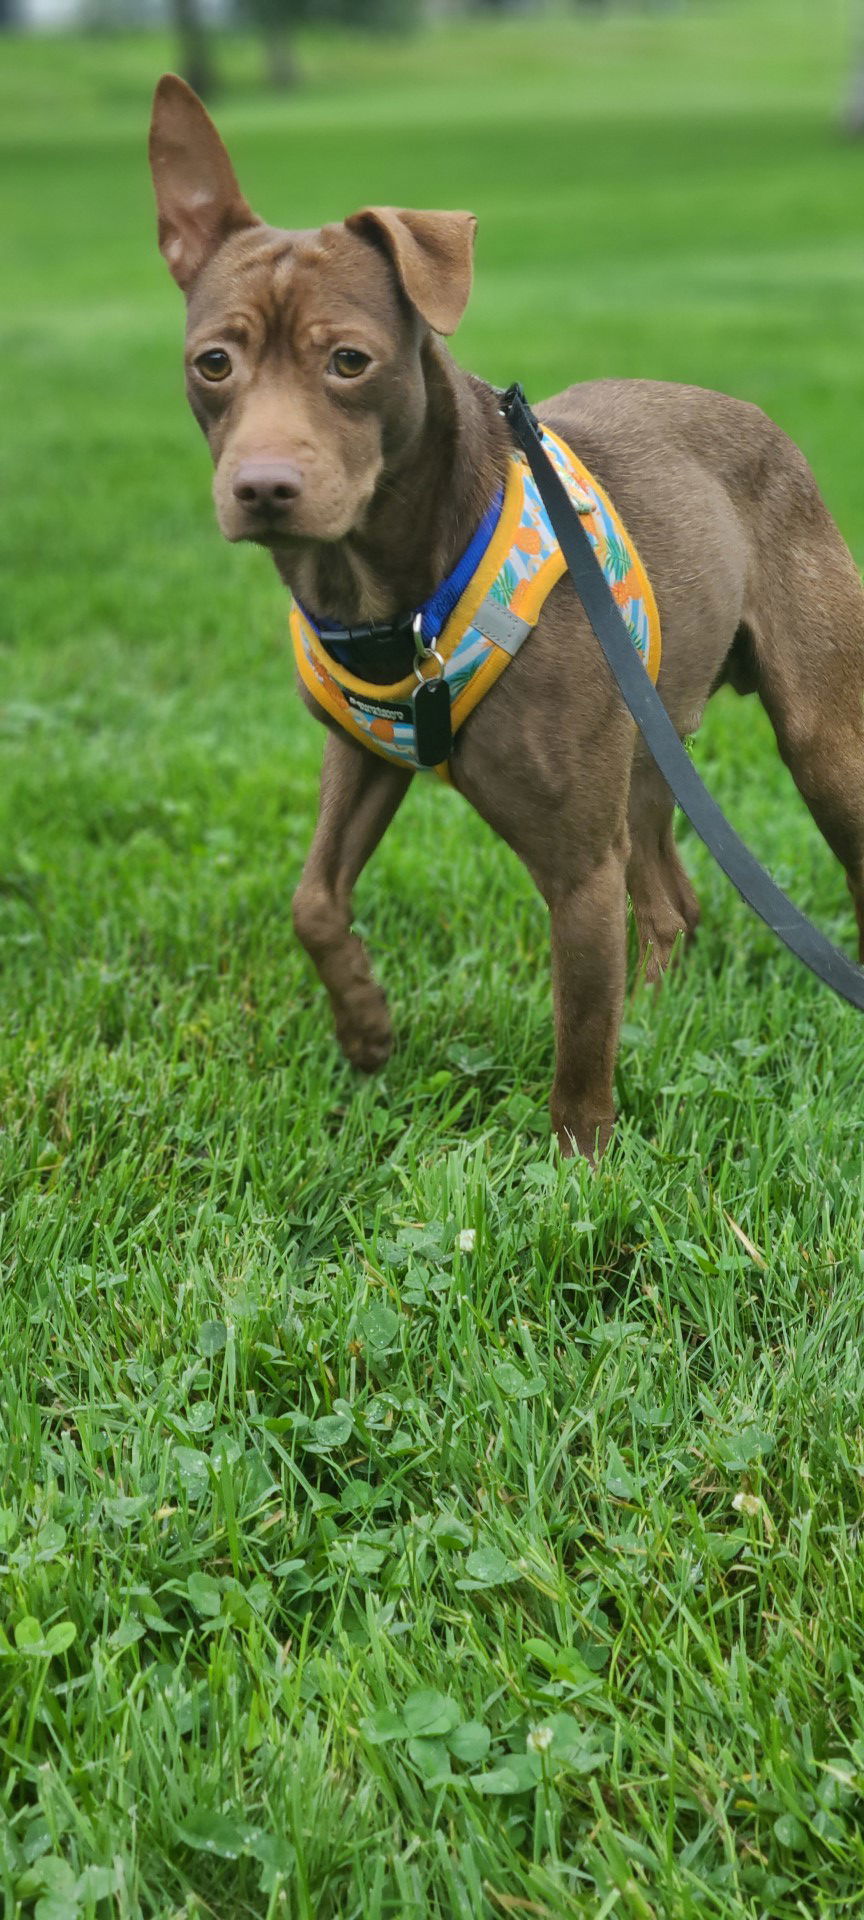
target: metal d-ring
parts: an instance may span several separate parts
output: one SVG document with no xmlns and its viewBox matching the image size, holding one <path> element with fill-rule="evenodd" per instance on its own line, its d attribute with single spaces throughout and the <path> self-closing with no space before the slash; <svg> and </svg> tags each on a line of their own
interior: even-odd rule
<svg viewBox="0 0 864 1920">
<path fill-rule="evenodd" d="M 428 660 L 437 660 L 439 667 L 439 674 L 433 677 L 437 679 L 445 674 L 445 661 L 436 646 L 427 647 L 423 641 L 422 630 L 422 614 L 416 613 L 412 625 L 415 647 L 415 656 L 414 668 L 416 677 L 419 683 L 424 683 L 426 677 L 421 670 L 421 663 Z"/>
</svg>

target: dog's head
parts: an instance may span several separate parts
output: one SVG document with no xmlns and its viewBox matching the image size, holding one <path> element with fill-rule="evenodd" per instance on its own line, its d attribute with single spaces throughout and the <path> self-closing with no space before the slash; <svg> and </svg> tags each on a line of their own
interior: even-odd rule
<svg viewBox="0 0 864 1920">
<path fill-rule="evenodd" d="M 187 299 L 186 367 L 189 402 L 209 442 L 215 464 L 214 494 L 219 525 L 229 540 L 251 539 L 278 548 L 295 540 L 338 541 L 360 527 L 382 476 L 405 461 L 423 425 L 426 401 L 421 352 L 428 330 L 448 334 L 457 326 L 470 293 L 475 219 L 468 213 L 365 208 L 343 222 L 307 232 L 270 228 L 255 216 L 242 195 L 225 147 L 199 100 L 183 81 L 169 74 L 157 86 L 150 135 L 150 159 L 157 200 L 160 250 Z"/>
</svg>

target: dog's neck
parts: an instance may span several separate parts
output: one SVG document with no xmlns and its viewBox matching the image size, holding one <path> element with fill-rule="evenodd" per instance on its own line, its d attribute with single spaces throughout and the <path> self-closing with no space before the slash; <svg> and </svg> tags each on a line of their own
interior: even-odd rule
<svg viewBox="0 0 864 1920">
<path fill-rule="evenodd" d="M 313 615 L 348 626 L 388 619 L 421 606 L 448 575 L 467 546 L 506 475 L 511 442 L 491 389 L 458 367 L 444 347 L 430 336 L 423 353 L 427 400 L 424 420 L 416 439 L 396 464 L 385 468 L 361 526 L 340 542 L 304 544 L 275 550 L 274 557 L 281 577 Z"/>
</svg>

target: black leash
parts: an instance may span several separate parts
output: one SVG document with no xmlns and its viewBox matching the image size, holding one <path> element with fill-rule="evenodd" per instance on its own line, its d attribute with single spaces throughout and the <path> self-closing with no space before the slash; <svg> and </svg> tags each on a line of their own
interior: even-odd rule
<svg viewBox="0 0 864 1920">
<path fill-rule="evenodd" d="M 553 464 L 543 448 L 539 425 L 517 383 L 500 397 L 500 407 L 528 461 L 578 595 L 621 694 L 673 796 L 716 861 L 749 906 L 814 975 L 860 1011 L 864 1011 L 864 970 L 853 965 L 787 898 L 735 832 L 699 777 L 638 655 L 584 527 Z"/>
</svg>

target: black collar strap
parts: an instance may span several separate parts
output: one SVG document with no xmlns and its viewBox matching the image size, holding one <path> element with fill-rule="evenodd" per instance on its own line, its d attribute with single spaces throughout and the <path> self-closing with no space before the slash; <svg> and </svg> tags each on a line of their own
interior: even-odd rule
<svg viewBox="0 0 864 1920">
<path fill-rule="evenodd" d="M 327 647 L 372 643 L 385 644 L 414 636 L 416 616 L 413 612 L 399 615 L 389 622 L 374 622 L 347 627 L 336 624 L 329 625 L 318 621 L 301 606 L 304 617 L 313 628 L 319 639 Z"/>
<path fill-rule="evenodd" d="M 787 898 L 734 831 L 696 771 L 636 651 L 581 520 L 571 504 L 564 485 L 543 448 L 538 423 L 517 383 L 500 396 L 500 408 L 529 464 L 582 605 L 625 702 L 669 788 L 705 845 L 749 906 L 814 975 L 857 1009 L 864 1011 L 864 972 L 829 942 Z"/>
</svg>

